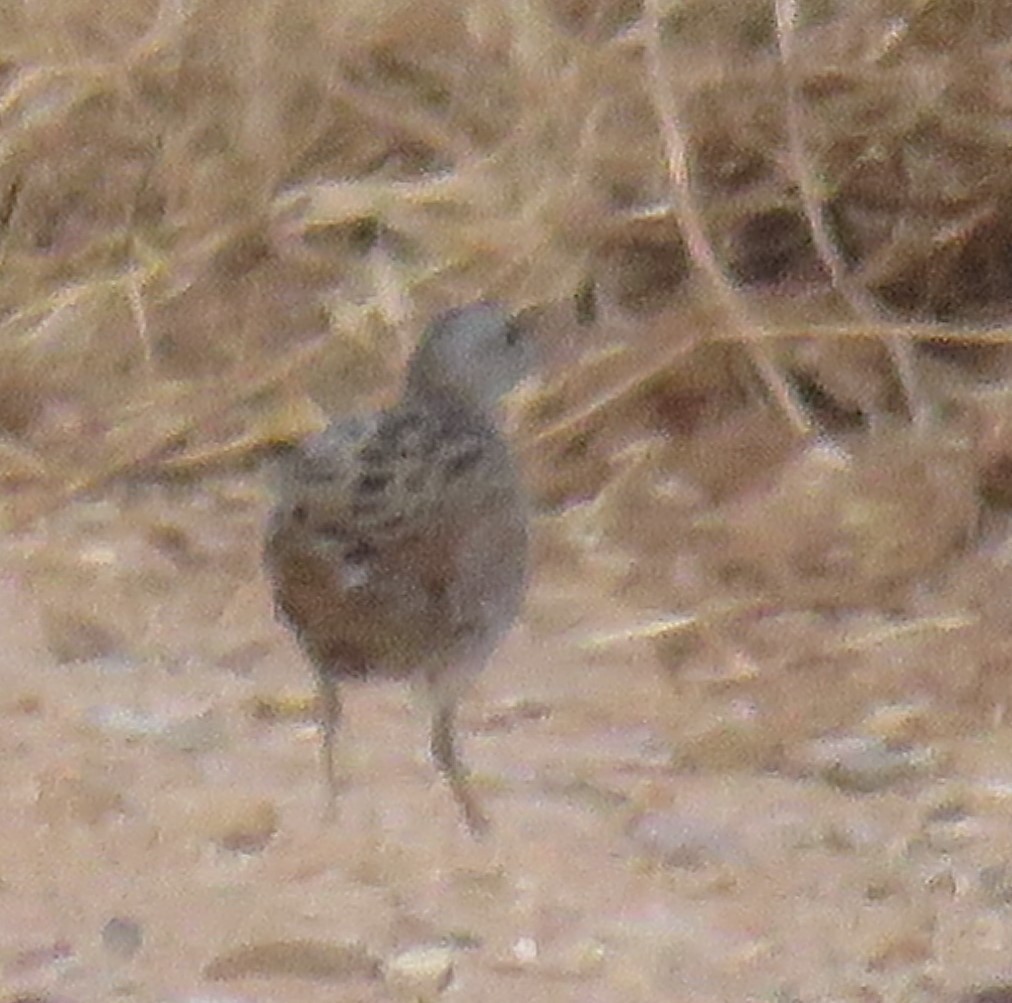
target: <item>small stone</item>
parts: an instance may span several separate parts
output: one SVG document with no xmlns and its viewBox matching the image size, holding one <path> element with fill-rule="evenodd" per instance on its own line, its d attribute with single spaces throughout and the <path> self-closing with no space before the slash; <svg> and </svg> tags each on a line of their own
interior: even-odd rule
<svg viewBox="0 0 1012 1003">
<path fill-rule="evenodd" d="M 206 966 L 203 972 L 205 979 L 219 981 L 257 977 L 288 977 L 330 981 L 377 978 L 380 972 L 379 962 L 360 944 L 333 943 L 307 940 L 271 941 L 244 945 L 219 955 Z"/>
<path fill-rule="evenodd" d="M 71 772 L 52 771 L 40 777 L 36 804 L 39 816 L 47 824 L 74 822 L 90 826 L 97 825 L 109 817 L 126 815 L 127 809 L 126 800 L 107 774 L 86 764 Z"/>
<path fill-rule="evenodd" d="M 141 925 L 135 920 L 129 917 L 116 916 L 110 919 L 104 926 L 102 932 L 102 938 L 103 946 L 111 953 L 123 959 L 130 959 L 138 952 L 143 942 L 143 931 Z"/>
<path fill-rule="evenodd" d="M 532 965 L 538 960 L 539 952 L 537 941 L 533 938 L 528 936 L 518 938 L 514 943 L 511 952 L 515 960 L 522 965 Z"/>
<path fill-rule="evenodd" d="M 999 983 L 988 986 L 977 988 L 969 991 L 959 998 L 959 1003 L 1012 1003 L 1012 983 Z"/>
<path fill-rule="evenodd" d="M 973 817 L 966 817 L 929 823 L 924 830 L 925 844 L 937 853 L 950 854 L 966 847 L 980 838 L 982 829 L 979 819 Z"/>
<path fill-rule="evenodd" d="M 244 853 L 253 853 L 262 851 L 274 836 L 278 828 L 278 815 L 276 807 L 270 801 L 255 801 L 238 807 L 231 817 L 223 820 L 224 824 L 216 840 L 226 849 Z"/>
<path fill-rule="evenodd" d="M 735 839 L 729 831 L 713 825 L 709 825 L 690 815 L 671 810 L 648 812 L 636 818 L 629 828 L 629 835 L 646 857 L 658 861 L 666 866 L 692 870 L 699 869 L 709 862 L 728 858 L 736 853 Z"/>
<path fill-rule="evenodd" d="M 165 731 L 163 738 L 165 745 L 181 752 L 199 754 L 217 751 L 225 746 L 227 739 L 227 733 L 220 715 L 211 708 L 202 713 L 181 718 L 172 722 Z"/>
<path fill-rule="evenodd" d="M 802 752 L 799 764 L 803 773 L 821 776 L 825 781 L 842 790 L 858 793 L 872 793 L 886 789 L 902 781 L 925 773 L 935 765 L 935 758 L 930 751 L 921 747 L 905 748 L 893 748 L 879 739 L 862 736 L 844 736 L 821 739 L 808 744 Z"/>
<path fill-rule="evenodd" d="M 50 652 L 58 663 L 65 664 L 86 661 L 120 655 L 126 649 L 123 639 L 111 625 L 94 618 L 89 614 L 73 611 L 50 612 L 45 625 Z"/>
<path fill-rule="evenodd" d="M 453 948 L 436 945 L 412 948 L 401 952 L 390 959 L 385 966 L 385 982 L 390 991 L 405 1000 L 418 1001 L 434 1000 L 445 991 L 454 980 Z"/>
<path fill-rule="evenodd" d="M 1012 904 L 1012 872 L 1007 864 L 1000 863 L 983 867 L 979 872 L 978 879 L 981 887 L 993 904 L 1004 906 Z"/>
<path fill-rule="evenodd" d="M 751 770 L 767 766 L 775 761 L 780 737 L 763 726 L 758 720 L 742 716 L 709 723 L 703 728 L 688 735 L 679 742 L 673 761 L 679 769 L 725 772 Z"/>
<path fill-rule="evenodd" d="M 314 721 L 316 717 L 316 698 L 310 693 L 295 693 L 291 694 L 258 694 L 247 703 L 247 712 L 253 719 L 271 724 L 290 722 Z"/>
<path fill-rule="evenodd" d="M 150 713 L 121 705 L 108 704 L 92 706 L 86 713 L 86 720 L 105 734 L 119 736 L 128 740 L 158 738 L 169 748 L 188 753 L 205 753 L 220 749 L 226 742 L 226 732 L 220 717 L 212 708 L 201 712 L 174 716 Z"/>
<path fill-rule="evenodd" d="M 91 707 L 85 713 L 86 721 L 105 734 L 120 736 L 127 739 L 139 739 L 163 734 L 168 725 L 166 718 L 120 705 L 104 704 Z"/>
<path fill-rule="evenodd" d="M 273 802 L 264 799 L 235 794 L 219 792 L 196 803 L 183 806 L 183 821 L 191 831 L 229 851 L 250 854 L 262 851 L 276 834 L 279 823 L 278 811 Z"/>
<path fill-rule="evenodd" d="M 924 888 L 929 892 L 945 896 L 949 898 L 954 898 L 959 890 L 956 878 L 950 866 L 944 866 L 936 869 L 928 874 L 924 880 Z"/>
<path fill-rule="evenodd" d="M 931 707 L 926 704 L 916 703 L 893 703 L 883 705 L 872 711 L 862 722 L 861 730 L 870 736 L 894 746 L 898 744 L 909 743 L 926 737 L 930 732 Z"/>
</svg>

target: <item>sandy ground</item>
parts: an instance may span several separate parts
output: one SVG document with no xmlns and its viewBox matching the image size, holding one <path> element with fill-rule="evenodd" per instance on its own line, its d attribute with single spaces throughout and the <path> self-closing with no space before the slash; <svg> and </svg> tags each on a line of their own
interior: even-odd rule
<svg viewBox="0 0 1012 1003">
<path fill-rule="evenodd" d="M 623 617 L 593 581 L 539 572 L 524 622 L 504 645 L 463 713 L 464 745 L 495 830 L 485 843 L 471 842 L 426 759 L 424 717 L 402 688 L 375 686 L 349 692 L 341 761 L 346 780 L 337 821 L 323 823 L 308 671 L 272 615 L 257 569 L 258 528 L 264 512 L 259 478 L 251 475 L 223 485 L 125 492 L 119 500 L 79 504 L 6 545 L 0 607 L 0 972 L 3 1000 L 388 1000 L 577 1001 L 874 1000 L 941 999 L 1012 973 L 1012 731 L 1003 725 L 933 743 L 930 718 L 918 722 L 930 767 L 899 772 L 864 794 L 803 769 L 771 770 L 747 750 L 690 769 L 680 752 L 701 721 L 719 723 L 741 711 L 740 693 L 663 673 L 649 651 L 618 648 L 589 653 L 577 642 L 592 626 Z M 825 676 L 797 672 L 792 684 L 797 702 L 834 700 Z M 430 975 L 407 971 L 404 953 L 417 950 Z"/>
</svg>

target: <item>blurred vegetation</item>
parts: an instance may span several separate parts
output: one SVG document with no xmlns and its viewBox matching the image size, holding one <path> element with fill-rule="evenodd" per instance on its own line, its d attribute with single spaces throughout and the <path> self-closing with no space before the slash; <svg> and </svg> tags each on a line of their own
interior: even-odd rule
<svg viewBox="0 0 1012 1003">
<path fill-rule="evenodd" d="M 589 561 L 623 600 L 658 611 L 698 607 L 719 594 L 736 610 L 872 608 L 915 615 L 924 582 L 1003 530 L 1012 493 L 1012 406 L 1007 318 L 1012 282 L 1010 6 L 958 0 L 819 0 L 797 8 L 791 0 L 530 0 L 526 3 L 274 0 L 111 3 L 36 0 L 0 5 L 0 462 L 6 526 L 16 531 L 114 483 L 199 477 L 249 463 L 273 444 L 303 435 L 321 416 L 380 399 L 395 383 L 414 330 L 437 308 L 481 296 L 549 306 L 551 359 L 516 411 L 518 434 L 547 529 L 544 549 L 566 564 Z"/>
</svg>

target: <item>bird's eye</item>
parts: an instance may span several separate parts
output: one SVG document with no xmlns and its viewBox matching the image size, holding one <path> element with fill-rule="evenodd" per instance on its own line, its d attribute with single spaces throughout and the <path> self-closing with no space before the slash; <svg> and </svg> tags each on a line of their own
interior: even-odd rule
<svg viewBox="0 0 1012 1003">
<path fill-rule="evenodd" d="M 507 345 L 511 347 L 515 346 L 520 342 L 523 332 L 522 324 L 516 317 L 507 322 L 506 327 L 505 336 Z"/>
</svg>

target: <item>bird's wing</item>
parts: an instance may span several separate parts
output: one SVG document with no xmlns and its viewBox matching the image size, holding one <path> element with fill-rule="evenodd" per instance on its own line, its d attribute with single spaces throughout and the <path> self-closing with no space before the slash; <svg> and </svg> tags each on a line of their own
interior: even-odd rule
<svg viewBox="0 0 1012 1003">
<path fill-rule="evenodd" d="M 288 461 L 273 522 L 275 528 L 296 529 L 316 545 L 329 547 L 333 556 L 347 564 L 349 579 L 355 578 L 355 566 L 366 567 L 400 547 L 416 553 L 425 548 L 427 538 L 435 548 L 448 531 L 452 535 L 455 520 L 475 517 L 488 490 L 494 490 L 508 459 L 505 446 L 492 428 L 459 411 L 401 408 L 336 422 L 299 448 Z"/>
</svg>

